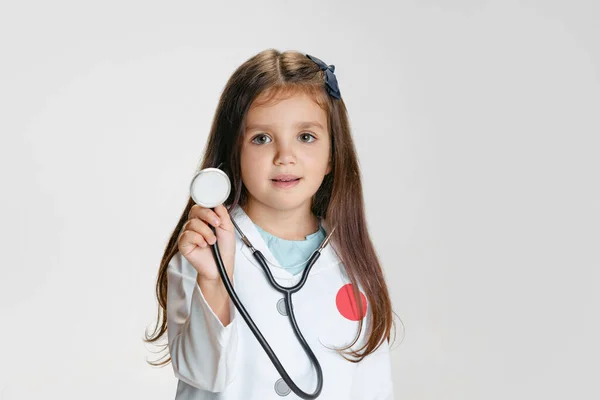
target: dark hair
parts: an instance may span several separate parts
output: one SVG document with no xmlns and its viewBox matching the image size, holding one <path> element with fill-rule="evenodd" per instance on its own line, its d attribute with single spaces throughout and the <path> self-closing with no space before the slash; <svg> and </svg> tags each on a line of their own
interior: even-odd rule
<svg viewBox="0 0 600 400">
<path fill-rule="evenodd" d="M 391 302 L 381 266 L 367 230 L 360 172 L 345 105 L 342 99 L 336 99 L 328 95 L 324 86 L 324 72 L 311 60 L 301 53 L 294 51 L 280 52 L 271 48 L 257 54 L 238 67 L 227 83 L 220 98 L 205 149 L 200 169 L 220 166 L 230 177 L 232 186 L 230 195 L 224 204 L 229 211 L 238 205 L 243 207 L 247 201 L 247 192 L 241 177 L 240 156 L 246 116 L 251 106 L 257 104 L 255 100 L 260 94 L 261 104 L 275 98 L 301 92 L 309 94 L 327 113 L 331 140 L 332 171 L 326 176 L 313 198 L 311 210 L 315 216 L 326 219 L 329 226 L 336 227 L 331 239 L 344 266 L 353 288 L 359 315 L 365 315 L 357 285 L 357 280 L 361 284 L 371 310 L 373 318 L 366 343 L 359 350 L 347 352 L 355 359 L 344 358 L 356 363 L 377 349 L 386 339 L 389 343 L 391 329 L 394 324 Z M 158 320 L 152 337 L 146 336 L 145 342 L 156 342 L 167 330 L 166 304 L 167 300 L 167 268 L 171 259 L 178 251 L 177 239 L 195 201 L 190 198 L 168 242 L 159 268 L 156 289 L 159 306 Z M 338 350 L 347 350 L 358 340 L 364 322 L 361 318 L 355 339 L 351 344 Z M 155 365 L 162 365 L 170 362 L 170 357 L 164 361 Z"/>
</svg>

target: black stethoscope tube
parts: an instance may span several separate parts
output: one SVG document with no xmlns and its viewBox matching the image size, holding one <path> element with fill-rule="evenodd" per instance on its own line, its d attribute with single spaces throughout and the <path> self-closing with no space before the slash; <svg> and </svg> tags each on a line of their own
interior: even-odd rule
<svg viewBox="0 0 600 400">
<path fill-rule="evenodd" d="M 270 359 L 274 366 L 288 386 L 295 394 L 304 399 L 315 399 L 319 396 L 322 389 L 323 381 L 322 369 L 316 357 L 303 336 L 297 324 L 293 310 L 291 295 L 300 290 L 306 281 L 310 270 L 320 256 L 322 250 L 328 242 L 333 230 L 331 232 L 321 245 L 311 256 L 299 283 L 292 287 L 288 288 L 282 286 L 277 283 L 267 265 L 263 254 L 252 246 L 235 222 L 231 219 L 246 245 L 252 250 L 254 256 L 265 272 L 272 286 L 277 290 L 284 295 L 284 300 L 288 317 L 297 338 L 315 368 L 317 375 L 317 387 L 312 394 L 305 393 L 293 382 L 289 375 L 285 370 L 271 348 L 237 296 L 232 286 L 223 263 L 218 246 L 217 241 L 211 246 L 214 257 L 219 268 L 219 273 L 226 289 L 235 306 L 246 322 L 254 335 Z M 214 233 L 216 233 L 216 228 L 209 225 Z"/>
</svg>

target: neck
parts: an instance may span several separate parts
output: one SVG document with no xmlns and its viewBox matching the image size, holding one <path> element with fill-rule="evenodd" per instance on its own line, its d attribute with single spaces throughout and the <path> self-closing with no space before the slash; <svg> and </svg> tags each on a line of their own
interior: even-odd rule
<svg viewBox="0 0 600 400">
<path fill-rule="evenodd" d="M 319 228 L 319 220 L 310 210 L 310 204 L 301 206 L 293 209 L 276 209 L 255 201 L 248 201 L 247 205 L 243 207 L 244 211 L 252 221 L 265 231 L 275 236 L 285 240 L 305 240 L 306 236 L 317 232 Z"/>
</svg>

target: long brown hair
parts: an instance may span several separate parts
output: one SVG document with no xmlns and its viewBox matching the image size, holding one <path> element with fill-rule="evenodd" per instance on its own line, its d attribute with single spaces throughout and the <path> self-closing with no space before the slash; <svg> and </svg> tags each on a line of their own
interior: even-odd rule
<svg viewBox="0 0 600 400">
<path fill-rule="evenodd" d="M 324 72 L 311 60 L 301 53 L 294 51 L 280 52 L 274 49 L 268 49 L 257 54 L 238 67 L 227 83 L 221 96 L 215 113 L 200 169 L 218 166 L 227 173 L 231 181 L 232 190 L 224 205 L 230 212 L 236 205 L 245 206 L 248 194 L 241 178 L 240 157 L 246 114 L 259 95 L 267 101 L 301 91 L 309 94 L 327 112 L 331 141 L 332 170 L 325 178 L 313 197 L 311 209 L 315 216 L 326 219 L 329 226 L 336 228 L 330 240 L 336 249 L 353 287 L 355 302 L 358 306 L 359 315 L 364 315 L 357 285 L 357 280 L 361 284 L 372 313 L 372 319 L 365 344 L 359 349 L 343 354 L 358 340 L 364 321 L 360 319 L 357 335 L 351 344 L 337 351 L 351 362 L 358 362 L 376 350 L 385 340 L 389 341 L 394 319 L 389 293 L 377 255 L 367 230 L 360 172 L 344 101 L 327 95 L 324 85 Z M 159 269 L 156 290 L 159 306 L 157 323 L 151 336 L 146 335 L 145 343 L 155 342 L 167 331 L 167 268 L 171 259 L 178 251 L 177 239 L 195 201 L 190 198 L 167 244 Z M 153 365 L 162 365 L 170 362 L 170 357 L 164 361 Z M 347 358 L 345 354 L 351 355 L 354 359 Z"/>
</svg>

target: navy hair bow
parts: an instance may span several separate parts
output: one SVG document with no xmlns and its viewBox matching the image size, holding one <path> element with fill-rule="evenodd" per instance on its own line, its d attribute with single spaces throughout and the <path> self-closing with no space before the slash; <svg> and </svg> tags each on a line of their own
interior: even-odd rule
<svg viewBox="0 0 600 400">
<path fill-rule="evenodd" d="M 338 99 L 342 97 L 338 85 L 337 79 L 334 73 L 335 69 L 335 65 L 327 65 L 319 59 L 313 56 L 307 54 L 305 55 L 319 66 L 321 70 L 325 71 L 325 83 L 327 87 L 327 92 L 332 96 Z"/>
</svg>

